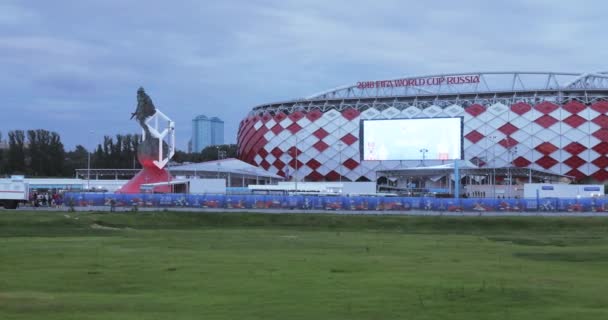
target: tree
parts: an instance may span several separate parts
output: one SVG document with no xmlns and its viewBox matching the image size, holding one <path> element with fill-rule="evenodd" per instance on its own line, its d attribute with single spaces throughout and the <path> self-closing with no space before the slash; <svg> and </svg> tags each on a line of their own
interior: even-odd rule
<svg viewBox="0 0 608 320">
<path fill-rule="evenodd" d="M 2 174 L 6 173 L 6 166 L 4 158 L 4 149 L 0 147 L 0 174 Z M 2 145 L 3 141 L 2 136 L 2 132 L 0 132 L 0 145 Z"/>
<path fill-rule="evenodd" d="M 25 155 L 25 134 L 23 130 L 14 130 L 9 132 L 9 148 L 7 156 L 7 170 L 9 174 L 27 174 L 27 169 Z"/>
<path fill-rule="evenodd" d="M 27 154 L 29 161 L 29 173 L 35 176 L 45 176 L 49 177 L 54 176 L 59 176 L 63 174 L 63 163 L 65 156 L 65 152 L 59 134 L 41 129 L 29 130 L 27 132 L 28 143 Z"/>
<path fill-rule="evenodd" d="M 55 132 L 50 132 L 50 142 L 48 146 L 48 150 L 49 158 L 51 165 L 47 175 L 52 176 L 59 176 L 63 174 L 64 161 L 65 157 L 65 152 L 63 144 L 61 141 L 59 134 Z"/>
<path fill-rule="evenodd" d="M 76 169 L 83 168 L 87 167 L 88 156 L 88 152 L 85 147 L 81 145 L 77 145 L 74 151 L 66 152 L 65 157 L 62 173 L 63 176 L 73 176 Z"/>
<path fill-rule="evenodd" d="M 125 135 L 117 134 L 115 139 L 109 136 L 104 136 L 104 140 L 103 143 L 98 145 L 92 159 L 92 166 L 98 168 L 120 168 L 124 169 L 133 168 L 140 168 L 140 164 L 137 160 L 137 151 L 141 137 L 140 135 L 129 134 Z"/>
</svg>

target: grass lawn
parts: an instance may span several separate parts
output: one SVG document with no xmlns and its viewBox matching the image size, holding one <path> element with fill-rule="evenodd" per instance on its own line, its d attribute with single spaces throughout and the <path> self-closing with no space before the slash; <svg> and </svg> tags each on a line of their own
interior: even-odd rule
<svg viewBox="0 0 608 320">
<path fill-rule="evenodd" d="M 0 319 L 350 319 L 608 319 L 608 218 L 474 217 L 432 217 L 245 214 L 173 213 L 169 212 L 106 214 L 99 213 L 31 212 L 0 211 Z"/>
</svg>

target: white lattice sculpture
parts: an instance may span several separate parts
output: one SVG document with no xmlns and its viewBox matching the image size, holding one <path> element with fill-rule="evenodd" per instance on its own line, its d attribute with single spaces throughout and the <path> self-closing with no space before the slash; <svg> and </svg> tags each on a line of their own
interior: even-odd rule
<svg viewBox="0 0 608 320">
<path fill-rule="evenodd" d="M 151 136 L 158 139 L 158 158 L 152 162 L 160 169 L 164 168 L 175 153 L 175 123 L 157 108 L 155 113 L 152 117 L 147 118 L 145 122 L 150 132 Z M 145 130 L 142 129 L 142 142 L 144 142 L 146 138 Z M 166 142 L 167 151 L 163 150 L 163 142 Z"/>
</svg>

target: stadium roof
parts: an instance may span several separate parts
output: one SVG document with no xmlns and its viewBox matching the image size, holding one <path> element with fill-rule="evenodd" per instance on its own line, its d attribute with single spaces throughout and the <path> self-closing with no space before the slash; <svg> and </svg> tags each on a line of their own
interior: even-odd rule
<svg viewBox="0 0 608 320">
<path fill-rule="evenodd" d="M 565 181 L 569 183 L 573 181 L 574 177 L 558 174 L 545 170 L 517 167 L 478 167 L 467 161 L 460 169 L 461 178 L 468 175 L 475 176 L 485 176 L 490 175 L 505 176 L 512 175 L 516 177 L 527 177 L 552 182 Z M 376 172 L 378 177 L 413 177 L 436 176 L 440 175 L 444 176 L 452 174 L 454 170 L 453 164 L 447 165 L 424 167 L 417 167 L 380 170 Z"/>
<path fill-rule="evenodd" d="M 306 97 L 287 101 L 266 104 L 253 107 L 253 113 L 269 110 L 276 111 L 284 107 L 306 110 L 313 107 L 327 109 L 322 105 L 341 110 L 344 103 L 352 107 L 353 103 L 360 104 L 381 102 L 386 103 L 419 100 L 447 99 L 452 100 L 478 98 L 493 99 L 504 98 L 550 96 L 578 97 L 592 95 L 595 91 L 605 97 L 608 92 L 608 72 L 585 73 L 551 72 L 471 72 L 467 73 L 458 73 L 412 76 L 382 80 L 372 80 L 360 81 L 354 84 L 341 86 Z"/>
<path fill-rule="evenodd" d="M 219 160 L 173 166 L 168 168 L 171 173 L 178 175 L 182 172 L 215 173 L 219 172 L 224 173 L 228 173 L 252 177 L 269 178 L 283 180 L 284 178 L 278 175 L 269 172 L 259 167 L 254 166 L 240 160 L 232 158 Z"/>
</svg>

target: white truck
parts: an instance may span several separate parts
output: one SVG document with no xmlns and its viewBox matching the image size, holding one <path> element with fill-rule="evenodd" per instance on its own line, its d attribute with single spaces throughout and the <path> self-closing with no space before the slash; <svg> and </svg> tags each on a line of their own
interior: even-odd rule
<svg viewBox="0 0 608 320">
<path fill-rule="evenodd" d="M 20 203 L 26 203 L 29 199 L 29 186 L 27 182 L 25 182 L 22 176 L 13 176 L 8 179 L 0 179 L 0 206 L 2 206 L 6 209 L 16 209 Z"/>
</svg>

